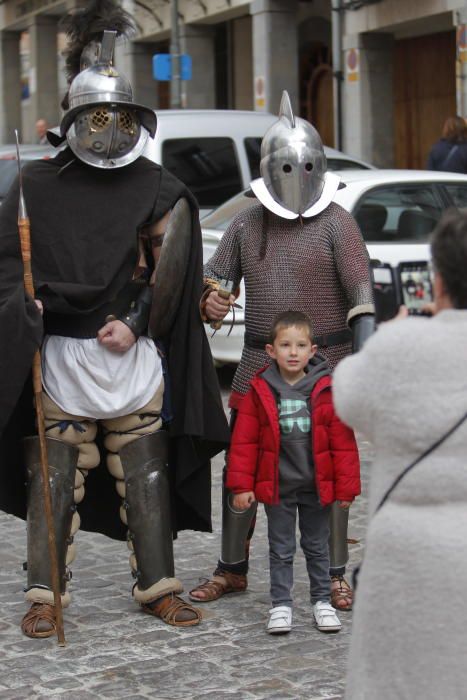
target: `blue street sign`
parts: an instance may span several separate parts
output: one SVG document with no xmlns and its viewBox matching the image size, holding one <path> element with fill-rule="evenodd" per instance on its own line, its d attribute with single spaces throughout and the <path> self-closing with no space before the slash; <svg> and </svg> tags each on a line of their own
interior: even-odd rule
<svg viewBox="0 0 467 700">
<path fill-rule="evenodd" d="M 153 56 L 153 78 L 162 81 L 170 81 L 172 78 L 172 58 L 171 54 L 157 54 Z M 190 80 L 192 77 L 192 60 L 190 55 L 186 54 L 182 54 L 180 57 L 180 76 L 182 80 Z"/>
<path fill-rule="evenodd" d="M 166 81 L 170 80 L 171 74 L 171 54 L 157 54 L 153 56 L 153 77 L 158 80 L 162 81 Z"/>
</svg>

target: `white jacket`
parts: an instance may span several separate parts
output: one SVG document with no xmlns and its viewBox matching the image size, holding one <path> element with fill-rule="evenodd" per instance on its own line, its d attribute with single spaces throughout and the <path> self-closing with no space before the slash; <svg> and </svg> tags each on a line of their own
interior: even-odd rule
<svg viewBox="0 0 467 700">
<path fill-rule="evenodd" d="M 371 473 L 369 501 L 370 518 L 364 562 L 360 574 L 354 616 L 346 695 L 347 700 L 441 700 L 465 700 L 467 684 L 467 665 L 465 661 L 466 586 L 467 576 L 467 421 L 445 442 L 404 477 L 381 510 L 372 518 L 372 514 L 385 492 L 400 472 L 454 425 L 467 410 L 467 310 L 446 310 L 431 318 L 411 318 L 384 324 L 358 354 L 344 359 L 334 371 L 334 399 L 337 412 L 342 420 L 365 435 L 373 444 L 376 453 Z"/>
</svg>

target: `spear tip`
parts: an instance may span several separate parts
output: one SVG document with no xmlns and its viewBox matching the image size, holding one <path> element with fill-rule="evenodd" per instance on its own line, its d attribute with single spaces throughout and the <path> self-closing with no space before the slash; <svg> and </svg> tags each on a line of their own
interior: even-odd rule
<svg viewBox="0 0 467 700">
<path fill-rule="evenodd" d="M 19 140 L 18 131 L 19 130 L 15 129 L 16 145 L 17 158 L 18 166 L 19 188 L 20 192 L 19 200 L 19 204 L 18 221 L 28 219 L 27 214 L 23 191 L 22 183 L 21 166 L 19 147 Z"/>
</svg>

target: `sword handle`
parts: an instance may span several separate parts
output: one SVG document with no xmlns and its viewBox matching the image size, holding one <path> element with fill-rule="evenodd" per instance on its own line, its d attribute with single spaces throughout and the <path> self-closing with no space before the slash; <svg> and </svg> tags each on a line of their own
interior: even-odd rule
<svg viewBox="0 0 467 700">
<path fill-rule="evenodd" d="M 220 286 L 217 290 L 219 296 L 224 299 L 229 299 L 232 292 L 230 288 Z M 222 326 L 224 320 L 215 320 L 210 323 L 210 327 L 214 330 L 219 330 Z"/>
</svg>

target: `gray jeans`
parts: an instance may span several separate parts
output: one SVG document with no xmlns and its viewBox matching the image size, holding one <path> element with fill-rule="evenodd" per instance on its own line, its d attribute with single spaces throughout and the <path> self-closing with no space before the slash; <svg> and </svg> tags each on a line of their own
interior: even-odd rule
<svg viewBox="0 0 467 700">
<path fill-rule="evenodd" d="M 319 502 L 317 494 L 309 491 L 299 491 L 281 498 L 280 503 L 274 506 L 265 505 L 268 523 L 271 593 L 272 606 L 292 605 L 293 569 L 293 561 L 296 548 L 296 514 L 298 509 L 301 548 L 305 556 L 310 583 L 310 596 L 312 604 L 320 600 L 330 600 L 329 553 L 329 526 L 330 506 L 322 507 Z"/>
</svg>

